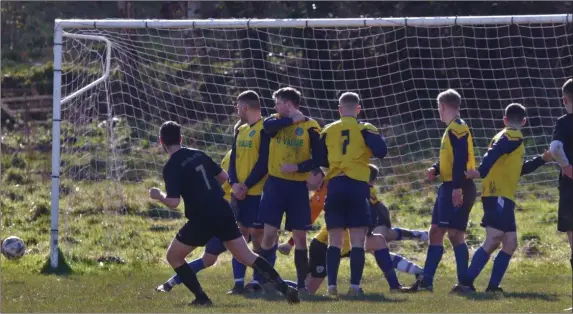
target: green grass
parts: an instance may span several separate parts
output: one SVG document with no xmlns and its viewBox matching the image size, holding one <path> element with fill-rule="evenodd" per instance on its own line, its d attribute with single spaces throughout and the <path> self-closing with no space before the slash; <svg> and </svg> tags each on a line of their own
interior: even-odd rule
<svg viewBox="0 0 573 314">
<path fill-rule="evenodd" d="M 4 133 L 2 144 L 18 152 L 2 155 L 2 187 L 0 191 L 1 225 L 0 238 L 15 234 L 25 240 L 27 254 L 20 261 L 11 261 L 1 258 L 1 312 L 172 312 L 195 311 L 234 312 L 545 312 L 559 312 L 571 306 L 571 271 L 568 264 L 569 250 L 565 236 L 556 232 L 556 188 L 549 186 L 529 184 L 520 188 L 516 214 L 518 225 L 520 244 L 502 285 L 508 292 L 501 301 L 480 293 L 466 297 L 453 296 L 446 294 L 455 282 L 455 265 L 450 244 L 446 241 L 446 251 L 436 279 L 435 294 L 403 295 L 388 294 L 388 286 L 372 257 L 368 256 L 363 285 L 369 296 L 365 301 L 326 301 L 320 297 L 313 297 L 296 306 L 288 306 L 280 299 L 265 300 L 251 297 L 229 297 L 225 293 L 232 285 L 230 257 L 224 253 L 216 266 L 200 273 L 199 278 L 216 304 L 215 308 L 198 310 L 186 306 L 193 298 L 183 286 L 161 296 L 152 289 L 173 274 L 164 260 L 165 249 L 182 223 L 181 210 L 169 211 L 148 200 L 147 192 L 150 187 L 162 185 L 159 178 L 146 171 L 120 185 L 111 181 L 72 180 L 74 171 L 106 173 L 105 163 L 88 156 L 88 162 L 64 153 L 63 159 L 69 163 L 63 167 L 60 209 L 60 243 L 62 251 L 74 273 L 66 276 L 46 275 L 41 273 L 49 254 L 50 206 L 49 153 L 30 153 L 24 148 L 18 151 L 19 135 Z M 395 167 L 395 176 L 379 181 L 384 185 L 381 197 L 390 209 L 394 225 L 414 229 L 428 229 L 435 195 L 433 187 L 419 180 L 415 186 L 404 184 L 413 180 L 412 167 Z M 392 251 L 403 255 L 423 266 L 427 244 L 413 241 L 391 242 Z M 468 243 L 473 253 L 484 239 L 484 231 L 479 225 L 483 208 L 478 201 L 471 214 L 468 232 Z M 132 167 L 148 168 L 145 163 L 154 164 L 162 162 L 165 156 L 154 146 L 141 151 Z M 279 256 L 278 269 L 286 279 L 295 279 L 292 257 Z M 344 260 L 341 267 L 340 290 L 344 292 L 348 278 L 348 261 Z M 476 283 L 482 290 L 487 283 L 491 269 L 490 262 Z M 411 283 L 413 277 L 401 274 L 403 283 Z M 191 258 L 198 258 L 202 252 L 198 249 Z M 87 138 L 87 142 L 99 142 L 97 138 Z M 419 164 L 414 166 L 418 171 L 426 166 Z M 315 226 L 325 223 L 321 218 Z"/>
</svg>

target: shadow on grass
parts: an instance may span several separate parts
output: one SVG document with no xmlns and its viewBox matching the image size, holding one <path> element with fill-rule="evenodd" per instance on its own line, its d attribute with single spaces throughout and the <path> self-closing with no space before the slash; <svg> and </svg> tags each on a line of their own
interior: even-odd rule
<svg viewBox="0 0 573 314">
<path fill-rule="evenodd" d="M 407 301 L 405 299 L 395 298 L 390 298 L 380 293 L 367 293 L 364 298 L 358 298 L 349 297 L 345 295 L 340 295 L 339 301 L 352 301 L 359 300 L 365 302 L 391 302 L 395 303 Z M 246 294 L 243 296 L 247 299 L 261 299 L 267 301 L 277 301 L 284 302 L 284 298 L 281 294 L 268 293 L 266 294 Z M 316 295 L 309 295 L 301 297 L 301 302 L 334 302 L 338 301 L 324 295 L 318 294 Z"/>
<path fill-rule="evenodd" d="M 486 301 L 498 299 L 508 298 L 527 299 L 529 300 L 534 299 L 554 302 L 559 300 L 556 294 L 552 293 L 532 292 L 505 292 L 502 294 L 498 294 L 482 292 L 476 292 L 478 293 L 463 294 L 461 296 L 471 300 L 478 301 Z"/>
</svg>

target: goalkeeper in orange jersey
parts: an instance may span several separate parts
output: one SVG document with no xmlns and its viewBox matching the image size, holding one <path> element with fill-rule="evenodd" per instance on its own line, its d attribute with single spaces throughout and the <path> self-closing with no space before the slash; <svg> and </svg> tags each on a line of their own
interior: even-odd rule
<svg viewBox="0 0 573 314">
<path fill-rule="evenodd" d="M 378 200 L 374 186 L 378 177 L 379 169 L 370 163 L 370 199 L 372 219 L 372 230 L 367 237 L 365 245 L 366 250 L 373 252 L 382 249 L 380 233 L 385 237 L 387 241 L 410 239 L 419 239 L 426 242 L 428 235 L 426 231 L 416 231 L 399 228 L 392 228 L 389 215 L 389 210 L 383 203 Z M 326 277 L 326 254 L 328 246 L 328 231 L 324 226 L 317 235 L 312 240 L 309 247 L 309 272 L 306 279 L 306 285 L 309 293 L 314 295 Z M 313 224 L 324 209 L 324 203 L 327 189 L 326 184 L 322 179 L 325 176 L 321 169 L 312 170 L 308 185 L 310 190 L 316 190 L 310 199 L 311 213 Z M 402 272 L 410 273 L 417 277 L 423 272 L 422 268 L 403 257 L 396 254 L 391 254 L 393 267 Z M 347 229 L 346 233 L 341 251 L 341 257 L 348 257 L 350 250 L 350 237 Z M 280 245 L 278 251 L 287 256 L 290 252 L 294 244 L 292 238 L 287 242 Z"/>
</svg>

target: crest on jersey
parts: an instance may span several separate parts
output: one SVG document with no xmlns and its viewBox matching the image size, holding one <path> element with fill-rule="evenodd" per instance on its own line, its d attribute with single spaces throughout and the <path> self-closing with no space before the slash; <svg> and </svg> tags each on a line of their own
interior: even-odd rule
<svg viewBox="0 0 573 314">
<path fill-rule="evenodd" d="M 248 136 L 251 137 L 252 137 L 256 134 L 256 130 L 251 130 Z"/>
<path fill-rule="evenodd" d="M 304 132 L 302 128 L 300 127 L 298 127 L 297 129 L 296 127 L 295 134 L 298 136 L 302 136 Z"/>
</svg>

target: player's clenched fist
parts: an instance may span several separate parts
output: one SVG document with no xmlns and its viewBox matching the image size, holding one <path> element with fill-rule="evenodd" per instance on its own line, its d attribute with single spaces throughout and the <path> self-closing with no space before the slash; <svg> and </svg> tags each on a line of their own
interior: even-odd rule
<svg viewBox="0 0 573 314">
<path fill-rule="evenodd" d="M 466 172 L 466 178 L 469 179 L 473 179 L 480 178 L 481 176 L 480 172 L 478 170 L 474 169 L 471 169 Z"/>
<path fill-rule="evenodd" d="M 149 195 L 151 199 L 158 200 L 160 200 L 162 197 L 162 191 L 157 188 L 151 188 L 149 191 Z"/>
<path fill-rule="evenodd" d="M 428 180 L 432 181 L 436 179 L 436 169 L 433 167 L 431 167 L 427 169 L 427 174 Z"/>
<path fill-rule="evenodd" d="M 236 199 L 241 200 L 245 199 L 248 189 L 245 184 L 241 183 L 236 183 L 232 185 L 232 192 Z"/>
</svg>

